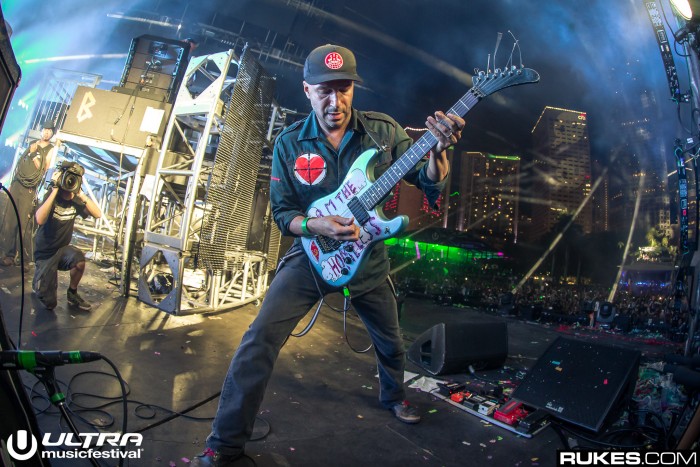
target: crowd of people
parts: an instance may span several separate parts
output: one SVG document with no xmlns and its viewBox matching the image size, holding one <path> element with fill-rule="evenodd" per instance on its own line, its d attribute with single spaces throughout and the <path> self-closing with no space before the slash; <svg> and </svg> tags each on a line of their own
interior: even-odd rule
<svg viewBox="0 0 700 467">
<path fill-rule="evenodd" d="M 588 284 L 584 285 L 558 284 L 539 278 L 532 278 L 523 285 L 518 287 L 521 278 L 505 265 L 481 263 L 454 265 L 435 259 L 426 258 L 416 261 L 394 274 L 393 278 L 401 295 L 419 297 L 432 300 L 440 304 L 452 306 L 469 306 L 497 313 L 520 316 L 526 319 L 603 327 L 629 332 L 633 330 L 659 332 L 668 337 L 681 339 L 683 333 L 687 333 L 688 308 L 687 300 L 675 293 L 669 285 L 665 288 L 651 287 L 646 290 L 620 285 L 610 301 L 611 285 Z M 602 320 L 599 314 L 602 306 L 606 313 L 615 313 L 608 321 Z"/>
</svg>

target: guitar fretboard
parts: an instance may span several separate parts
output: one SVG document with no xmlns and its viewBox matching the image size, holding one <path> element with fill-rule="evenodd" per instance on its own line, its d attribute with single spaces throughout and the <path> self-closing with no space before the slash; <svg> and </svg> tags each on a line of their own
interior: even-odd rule
<svg viewBox="0 0 700 467">
<path fill-rule="evenodd" d="M 393 188 L 431 149 L 437 145 L 438 140 L 430 131 L 426 131 L 406 152 L 379 177 L 367 191 L 360 196 L 360 201 L 366 210 L 370 210 L 380 203 L 384 198 Z M 447 111 L 446 114 L 452 113 L 464 117 L 475 104 L 481 99 L 482 95 L 472 88 Z"/>
</svg>

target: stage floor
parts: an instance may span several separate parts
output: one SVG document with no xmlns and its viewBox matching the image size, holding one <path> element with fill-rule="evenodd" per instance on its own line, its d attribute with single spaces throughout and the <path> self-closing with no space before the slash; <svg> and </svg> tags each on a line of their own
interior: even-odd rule
<svg viewBox="0 0 700 467">
<path fill-rule="evenodd" d="M 378 383 L 373 353 L 355 353 L 344 340 L 342 315 L 325 306 L 311 333 L 301 338 L 291 338 L 282 350 L 263 402 L 255 433 L 266 434 L 263 439 L 249 443 L 246 453 L 259 466 L 483 466 L 556 466 L 556 450 L 564 448 L 557 434 L 549 427 L 529 440 L 463 411 L 430 394 L 409 388 L 408 399 L 418 407 L 423 419 L 419 425 L 404 425 L 378 404 Z M 128 433 L 138 431 L 217 394 L 234 350 L 258 309 L 252 304 L 222 313 L 171 316 L 132 298 L 123 299 L 109 279 L 111 273 L 90 262 L 79 291 L 94 305 L 90 313 L 71 308 L 65 302 L 66 273 L 59 274 L 59 306 L 53 311 L 46 311 L 30 296 L 31 278 L 25 279 L 27 292 L 22 332 L 23 350 L 86 350 L 99 352 L 115 363 L 129 387 Z M 400 318 L 407 348 L 424 331 L 437 323 L 508 322 L 509 354 L 504 369 L 483 373 L 484 377 L 495 379 L 515 378 L 531 367 L 559 335 L 639 349 L 645 360 L 658 360 L 662 354 L 679 350 L 680 344 L 616 336 L 604 332 L 532 323 L 467 308 L 444 307 L 425 300 L 407 298 Z M 183 466 L 203 448 L 219 398 L 215 398 L 183 417 L 179 417 L 145 431 L 140 459 L 130 459 L 125 466 Z M 87 421 L 102 424 L 113 418 L 113 424 L 103 431 L 121 430 L 120 387 L 105 361 L 57 367 L 56 375 L 72 402 L 71 408 Z M 17 342 L 20 308 L 20 284 L 19 267 L 0 269 L 0 298 L 9 335 Z M 57 433 L 68 430 L 45 400 L 33 398 L 38 420 L 44 432 Z M 348 339 L 354 348 L 366 348 L 369 339 L 355 316 L 348 318 Z M 53 465 L 90 465 L 87 461 L 53 461 Z M 408 361 L 406 370 L 424 376 L 428 373 Z M 81 433 L 98 431 L 79 420 L 75 421 Z M 23 371 L 26 385 L 35 386 L 36 378 Z M 78 405 L 93 407 L 110 404 L 99 410 L 78 411 Z M 328 300 L 337 307 L 342 301 L 334 295 Z M 240 466 L 254 464 L 248 459 L 240 462 Z"/>
</svg>

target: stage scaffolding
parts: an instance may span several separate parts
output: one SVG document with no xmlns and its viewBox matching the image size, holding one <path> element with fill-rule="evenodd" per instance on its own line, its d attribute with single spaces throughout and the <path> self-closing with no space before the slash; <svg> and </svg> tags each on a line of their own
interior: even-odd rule
<svg viewBox="0 0 700 467">
<path fill-rule="evenodd" d="M 132 268 L 138 284 L 138 299 L 171 314 L 224 310 L 260 300 L 267 290 L 268 273 L 276 267 L 281 235 L 271 218 L 269 203 L 269 177 L 274 139 L 296 112 L 281 107 L 273 100 L 274 80 L 245 48 L 238 58 L 233 50 L 191 59 L 171 111 L 166 109 L 167 124 L 162 134 L 155 134 L 153 146 L 118 143 L 101 129 L 91 136 L 61 127 L 57 135 L 65 143 L 57 158 L 77 161 L 86 168 L 84 189 L 104 213 L 100 220 L 76 218 L 76 236 L 91 245 L 91 257 L 104 265 L 112 264 L 123 296 L 131 295 Z M 58 90 L 72 85 L 72 92 L 62 92 L 61 114 L 54 114 L 60 128 L 66 108 L 82 106 L 75 92 L 81 86 L 94 86 L 100 81 L 98 76 L 94 82 L 58 83 Z M 47 112 L 42 108 L 33 113 L 44 116 Z M 138 120 L 131 127 L 138 129 Z"/>
<path fill-rule="evenodd" d="M 75 91 L 79 87 L 95 88 L 100 82 L 102 77 L 96 74 L 54 68 L 46 70 L 42 75 L 36 94 L 35 103 L 29 115 L 26 129 L 19 139 L 10 173 L 14 172 L 21 155 L 32 142 L 41 139 L 43 122 L 53 121 L 56 128 L 60 128 L 63 122 Z M 69 149 L 63 147 L 59 152 L 57 159 L 64 159 Z M 89 224 L 88 228 L 102 228 L 102 222 L 98 220 Z M 3 209 L 11 209 L 9 203 L 0 203 L 0 219 Z M 40 185 L 38 192 L 38 199 L 43 200 L 44 186 Z M 33 253 L 33 245 L 25 245 L 25 249 L 31 257 Z M 22 226 L 23 229 L 29 228 L 33 230 L 37 227 L 32 222 L 26 226 Z M 93 172 L 86 172 L 86 179 L 98 175 Z M 88 193 L 99 203 L 93 192 L 88 188 Z M 52 170 L 50 170 L 48 176 L 50 177 Z"/>
<path fill-rule="evenodd" d="M 223 310 L 261 299 L 267 288 L 267 274 L 277 261 L 279 235 L 270 222 L 269 199 L 264 200 L 264 215 L 253 216 L 257 194 L 266 192 L 258 177 L 261 167 L 266 165 L 265 154 L 270 152 L 271 140 L 279 130 L 283 115 L 273 104 L 274 80 L 244 48 L 240 59 L 231 51 L 191 58 L 167 125 L 153 180 L 139 268 L 138 296 L 140 300 L 169 313 Z M 268 240 L 261 244 L 256 237 L 261 234 Z M 251 242 L 263 248 L 250 249 Z M 203 80 L 207 87 L 200 88 Z"/>
</svg>

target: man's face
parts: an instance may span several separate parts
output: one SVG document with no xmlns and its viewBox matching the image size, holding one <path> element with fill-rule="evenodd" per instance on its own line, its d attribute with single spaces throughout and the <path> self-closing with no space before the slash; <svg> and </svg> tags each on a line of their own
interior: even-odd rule
<svg viewBox="0 0 700 467">
<path fill-rule="evenodd" d="M 53 130 L 51 129 L 46 128 L 42 129 L 41 137 L 43 141 L 49 141 L 53 135 Z"/>
<path fill-rule="evenodd" d="M 324 132 L 346 128 L 350 120 L 354 88 L 354 81 L 350 80 L 335 80 L 313 85 L 304 82 L 304 92 L 310 101 L 311 105 Z"/>
</svg>

